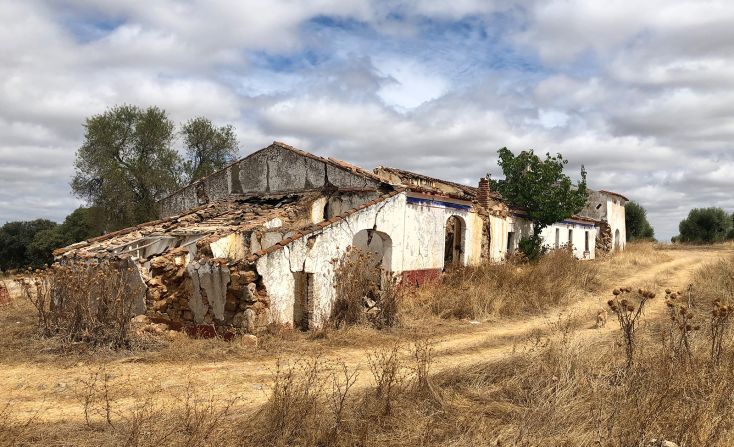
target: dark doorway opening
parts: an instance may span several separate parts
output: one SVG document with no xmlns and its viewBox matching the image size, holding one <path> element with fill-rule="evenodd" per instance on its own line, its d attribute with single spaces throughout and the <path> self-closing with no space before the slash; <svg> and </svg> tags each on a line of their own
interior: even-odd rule
<svg viewBox="0 0 734 447">
<path fill-rule="evenodd" d="M 313 273 L 300 272 L 293 272 L 295 285 L 295 296 L 293 314 L 293 321 L 294 327 L 304 331 L 309 330 L 312 326 L 314 307 L 313 280 Z"/>
<path fill-rule="evenodd" d="M 445 229 L 445 241 L 444 264 L 444 269 L 449 267 L 458 266 L 462 264 L 464 229 L 463 223 L 460 217 L 456 216 L 452 216 L 448 218 Z"/>
</svg>

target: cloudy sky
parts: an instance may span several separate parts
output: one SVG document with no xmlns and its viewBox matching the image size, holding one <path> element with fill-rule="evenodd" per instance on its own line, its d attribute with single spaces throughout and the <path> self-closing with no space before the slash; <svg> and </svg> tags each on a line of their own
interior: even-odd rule
<svg viewBox="0 0 734 447">
<path fill-rule="evenodd" d="M 242 156 L 277 139 L 318 154 L 334 156 L 370 168 L 385 164 L 471 184 L 488 171 L 497 176 L 496 150 L 502 146 L 563 154 L 574 172 L 584 163 L 591 187 L 618 191 L 645 205 L 659 238 L 668 240 L 690 208 L 715 205 L 734 210 L 734 4 L 728 1 L 626 0 L 524 0 L 520 1 L 430 0 L 377 1 L 361 0 L 236 0 L 127 0 L 0 0 L 0 222 L 41 217 L 59 220 L 80 204 L 70 193 L 74 154 L 83 137 L 83 119 L 118 104 L 160 105 L 178 122 L 200 115 L 237 126 Z"/>
</svg>

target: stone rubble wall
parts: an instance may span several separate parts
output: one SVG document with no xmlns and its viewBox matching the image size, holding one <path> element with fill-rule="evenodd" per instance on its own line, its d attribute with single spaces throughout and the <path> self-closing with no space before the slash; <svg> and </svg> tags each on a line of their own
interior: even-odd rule
<svg viewBox="0 0 734 447">
<path fill-rule="evenodd" d="M 196 326 L 203 325 L 212 326 L 221 332 L 234 328 L 250 333 L 255 333 L 265 328 L 269 320 L 270 301 L 261 279 L 253 265 L 242 263 L 231 264 L 231 260 L 219 258 L 202 258 L 192 261 L 185 265 L 175 253 L 154 258 L 150 264 L 150 277 L 146 282 L 148 288 L 146 300 L 148 316 L 155 321 L 162 321 L 174 326 Z"/>
</svg>

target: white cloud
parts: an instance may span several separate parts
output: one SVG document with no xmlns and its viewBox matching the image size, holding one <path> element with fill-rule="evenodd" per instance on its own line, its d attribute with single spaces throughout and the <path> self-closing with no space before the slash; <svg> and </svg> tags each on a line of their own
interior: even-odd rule
<svg viewBox="0 0 734 447">
<path fill-rule="evenodd" d="M 0 221 L 38 217 L 61 219 L 78 204 L 68 190 L 75 150 L 82 140 L 84 118 L 117 104 L 160 105 L 178 122 L 200 114 L 236 126 L 244 154 L 280 138 L 303 148 L 372 167 L 383 163 L 470 183 L 489 171 L 497 175 L 496 150 L 500 147 L 564 153 L 574 174 L 585 164 L 593 187 L 617 190 L 644 204 L 659 235 L 667 238 L 676 232 L 678 221 L 694 206 L 718 205 L 733 210 L 734 128 L 734 5 L 724 1 L 672 0 L 593 2 L 579 0 L 459 1 L 405 0 L 400 2 L 323 0 L 305 2 L 216 0 L 103 2 L 98 0 L 30 1 L 0 3 Z M 287 62 L 307 50 L 318 53 L 317 61 L 280 69 L 277 57 L 271 67 L 251 55 L 275 55 Z M 307 21 L 317 17 L 332 17 L 334 24 L 315 25 Z"/>
<path fill-rule="evenodd" d="M 405 60 L 405 58 L 379 58 L 374 61 L 376 69 L 383 75 L 390 78 L 391 82 L 386 82 L 378 92 L 379 97 L 384 100 L 387 105 L 403 109 L 409 109 L 414 108 L 428 101 L 442 96 L 448 89 L 448 83 L 441 77 L 431 73 L 428 69 L 415 61 Z"/>
</svg>

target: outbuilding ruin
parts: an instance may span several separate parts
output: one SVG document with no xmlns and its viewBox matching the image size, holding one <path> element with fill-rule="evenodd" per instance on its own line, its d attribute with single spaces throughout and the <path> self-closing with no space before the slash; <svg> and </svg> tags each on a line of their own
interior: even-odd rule
<svg viewBox="0 0 734 447">
<path fill-rule="evenodd" d="M 519 239 L 533 230 L 522 211 L 509 208 L 482 178 L 475 187 L 446 181 L 395 168 L 381 167 L 369 171 L 335 159 L 316 156 L 276 141 L 270 145 L 159 200 L 160 219 L 84 241 L 54 252 L 58 263 L 112 260 L 133 267 L 130 282 L 136 301 L 136 311 L 158 321 L 191 327 L 209 327 L 217 331 L 235 327 L 251 334 L 274 322 L 302 329 L 319 328 L 330 315 L 335 296 L 335 264 L 352 246 L 369 250 L 381 268 L 404 283 L 417 285 L 439 277 L 446 268 L 502 261 L 516 250 Z M 625 244 L 624 195 L 606 191 L 592 191 L 586 208 L 580 214 L 546 228 L 541 236 L 549 247 L 568 245 L 578 259 L 593 259 L 599 251 L 622 250 Z"/>
</svg>

